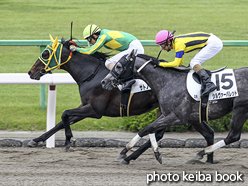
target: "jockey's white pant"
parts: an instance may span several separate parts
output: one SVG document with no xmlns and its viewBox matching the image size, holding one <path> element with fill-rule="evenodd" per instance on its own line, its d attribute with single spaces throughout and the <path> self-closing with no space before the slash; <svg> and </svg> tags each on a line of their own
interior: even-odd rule
<svg viewBox="0 0 248 186">
<path fill-rule="evenodd" d="M 114 64 L 118 62 L 124 55 L 131 53 L 132 50 L 135 49 L 137 50 L 136 56 L 138 54 L 144 54 L 144 49 L 140 41 L 139 40 L 135 40 L 133 41 L 129 44 L 129 48 L 121 52 L 106 60 L 105 64 L 106 68 L 109 63 L 114 63 Z"/>
<path fill-rule="evenodd" d="M 193 70 L 193 67 L 197 64 L 202 65 L 203 63 L 211 58 L 221 51 L 223 47 L 223 43 L 222 42 L 218 37 L 213 34 L 212 33 L 207 41 L 207 45 L 198 52 L 190 62 L 190 66 Z"/>
</svg>

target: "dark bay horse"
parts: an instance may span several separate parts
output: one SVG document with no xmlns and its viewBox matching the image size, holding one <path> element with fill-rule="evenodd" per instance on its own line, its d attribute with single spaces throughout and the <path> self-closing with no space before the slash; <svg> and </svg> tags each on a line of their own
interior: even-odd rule
<svg viewBox="0 0 248 186">
<path fill-rule="evenodd" d="M 206 122 L 199 122 L 199 101 L 195 101 L 187 92 L 186 83 L 187 72 L 183 71 L 179 71 L 174 68 L 163 68 L 159 67 L 155 68 L 149 62 L 142 70 L 138 69 L 147 62 L 151 60 L 156 60 L 155 58 L 145 55 L 139 55 L 135 58 L 133 52 L 129 55 L 125 56 L 117 63 L 113 69 L 102 82 L 103 87 L 110 89 L 112 85 L 109 83 L 113 81 L 116 82 L 121 80 L 114 78 L 117 77 L 121 79 L 121 74 L 125 74 L 125 65 L 135 60 L 133 69 L 134 74 L 138 71 L 143 80 L 149 85 L 157 96 L 162 114 L 153 122 L 149 125 L 143 128 L 129 143 L 120 154 L 121 157 L 125 157 L 126 152 L 133 147 L 134 144 L 143 136 L 149 135 L 156 158 L 158 161 L 162 161 L 161 156 L 158 151 L 158 146 L 153 134 L 157 131 L 171 126 L 182 125 L 188 123 L 192 124 L 195 129 L 203 135 L 207 142 L 207 147 L 196 155 L 195 159 L 202 159 L 204 155 L 208 154 L 208 158 L 207 162 L 213 163 L 213 156 L 209 156 L 217 149 L 237 141 L 240 139 L 242 127 L 245 122 L 248 118 L 248 94 L 247 96 L 248 88 L 248 69 L 247 67 L 234 70 L 238 92 L 238 96 L 230 98 L 209 102 L 209 110 L 208 114 L 209 120 L 213 120 L 218 119 L 232 112 L 232 116 L 231 120 L 229 133 L 225 139 L 214 144 L 214 131 L 208 126 Z M 127 158 L 123 159 L 121 163 L 125 164 L 129 162 L 128 156 Z M 116 73 L 113 77 L 112 73 Z M 229 79 L 222 79 L 226 81 Z"/>
<path fill-rule="evenodd" d="M 52 38 L 51 37 L 51 42 L 43 52 L 28 73 L 31 79 L 39 80 L 41 76 L 45 75 L 48 72 L 56 68 L 62 69 L 68 72 L 78 84 L 80 97 L 81 97 L 81 105 L 77 108 L 65 111 L 62 115 L 62 121 L 58 123 L 55 127 L 38 137 L 29 142 L 28 146 L 37 146 L 40 141 L 46 141 L 51 136 L 58 131 L 65 128 L 66 142 L 67 150 L 68 150 L 72 133 L 70 127 L 70 125 L 86 118 L 95 118 L 99 119 L 103 116 L 120 117 L 120 110 L 121 92 L 116 88 L 110 91 L 102 88 L 101 81 L 110 71 L 105 68 L 104 61 L 106 59 L 107 55 L 98 52 L 93 55 L 85 55 L 76 52 L 72 54 L 69 49 L 69 41 L 62 41 L 62 44 Z M 152 110 L 158 107 L 158 102 L 152 91 L 146 91 L 140 93 L 134 94 L 130 107 L 130 115 L 139 115 Z M 139 155 L 151 146 L 149 141 L 140 148 L 137 153 L 133 154 L 132 159 L 136 159 Z M 164 131 L 162 130 L 156 134 L 159 140 L 163 137 Z M 69 97 L 67 101 L 71 101 Z M 159 111 L 157 115 L 160 115 Z"/>
</svg>

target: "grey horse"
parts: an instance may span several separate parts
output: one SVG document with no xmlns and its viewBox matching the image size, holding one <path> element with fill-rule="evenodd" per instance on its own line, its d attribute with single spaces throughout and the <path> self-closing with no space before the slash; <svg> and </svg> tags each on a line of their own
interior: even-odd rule
<svg viewBox="0 0 248 186">
<path fill-rule="evenodd" d="M 193 125 L 194 128 L 203 135 L 207 142 L 207 147 L 198 153 L 195 158 L 197 160 L 201 160 L 207 153 L 208 157 L 207 162 L 213 163 L 213 156 L 213 152 L 217 149 L 230 144 L 239 140 L 241 135 L 241 131 L 244 124 L 248 117 L 248 98 L 247 94 L 248 90 L 248 86 L 246 86 L 248 82 L 248 68 L 233 69 L 235 76 L 239 96 L 210 102 L 208 116 L 209 120 L 216 120 L 232 112 L 232 114 L 229 133 L 225 139 L 218 142 L 214 143 L 214 132 L 206 122 L 199 122 L 199 101 L 194 100 L 187 91 L 186 84 L 187 72 L 183 71 L 179 71 L 173 68 L 159 68 L 161 67 L 154 68 L 150 62 L 157 59 L 153 57 L 145 55 L 139 55 L 135 57 L 135 51 L 124 57 L 117 63 L 113 69 L 115 76 L 111 71 L 102 81 L 102 86 L 106 89 L 111 89 L 114 83 L 120 82 L 121 77 L 125 70 L 126 70 L 124 60 L 127 63 L 131 61 L 135 61 L 134 64 L 133 72 L 138 74 L 151 88 L 158 98 L 162 115 L 149 125 L 140 130 L 136 136 L 129 142 L 120 154 L 119 158 L 125 158 L 119 163 L 128 164 L 129 160 L 126 156 L 126 154 L 135 144 L 139 139 L 147 135 L 149 135 L 152 146 L 157 160 L 162 164 L 162 157 L 158 150 L 158 145 L 154 135 L 156 131 L 164 129 L 168 127 L 179 125 L 185 125 L 187 122 Z"/>
</svg>

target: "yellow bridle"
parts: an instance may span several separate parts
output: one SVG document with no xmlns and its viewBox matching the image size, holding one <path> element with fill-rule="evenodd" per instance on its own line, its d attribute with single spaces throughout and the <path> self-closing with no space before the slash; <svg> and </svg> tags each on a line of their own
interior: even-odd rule
<svg viewBox="0 0 248 186">
<path fill-rule="evenodd" d="M 51 43 L 48 45 L 47 46 L 41 54 L 39 58 L 44 65 L 45 63 L 45 67 L 44 69 L 46 72 L 49 71 L 57 69 L 60 69 L 60 66 L 64 65 L 66 63 L 70 60 L 72 56 L 72 52 L 70 52 L 70 54 L 67 60 L 66 61 L 61 63 L 61 55 L 63 46 L 64 45 L 58 42 L 58 37 L 54 40 L 50 34 Z M 50 54 L 48 59 L 43 59 L 42 57 L 42 53 L 46 50 L 48 50 Z"/>
</svg>

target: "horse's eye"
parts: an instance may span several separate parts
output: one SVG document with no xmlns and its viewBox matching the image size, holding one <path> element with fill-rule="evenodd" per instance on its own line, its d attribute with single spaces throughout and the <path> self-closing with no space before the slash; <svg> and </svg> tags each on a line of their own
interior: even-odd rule
<svg viewBox="0 0 248 186">
<path fill-rule="evenodd" d="M 44 59 L 49 59 L 50 55 L 50 51 L 48 50 L 44 50 L 41 57 Z"/>
</svg>

